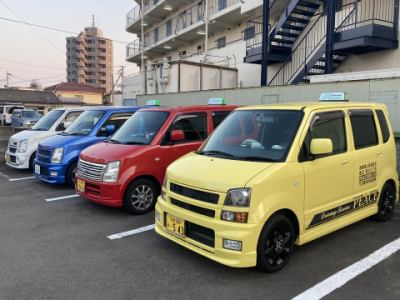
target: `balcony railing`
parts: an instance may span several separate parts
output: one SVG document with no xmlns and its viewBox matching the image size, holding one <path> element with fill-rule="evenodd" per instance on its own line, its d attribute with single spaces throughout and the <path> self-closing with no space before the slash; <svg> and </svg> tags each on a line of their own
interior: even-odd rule
<svg viewBox="0 0 400 300">
<path fill-rule="evenodd" d="M 203 22 L 205 15 L 205 0 L 201 0 L 195 2 L 192 6 L 182 11 L 179 15 L 167 20 L 162 24 L 154 29 L 150 32 L 144 35 L 144 48 L 152 47 L 168 37 L 178 35 L 190 26 Z M 228 8 L 241 2 L 241 0 L 209 0 L 209 18 L 210 18 Z M 140 39 L 138 39 L 127 46 L 127 58 L 141 51 Z"/>
<path fill-rule="evenodd" d="M 129 13 L 128 11 L 127 18 L 126 27 L 127 27 L 139 19 L 142 15 L 142 11 L 140 6 L 135 6 Z M 145 13 L 150 10 L 154 7 L 160 4 L 164 0 L 149 0 L 145 5 L 143 11 Z"/>
</svg>

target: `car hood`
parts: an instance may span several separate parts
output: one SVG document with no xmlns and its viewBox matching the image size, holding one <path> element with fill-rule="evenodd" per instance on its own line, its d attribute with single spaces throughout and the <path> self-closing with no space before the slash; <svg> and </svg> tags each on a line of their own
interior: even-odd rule
<svg viewBox="0 0 400 300">
<path fill-rule="evenodd" d="M 28 140 L 30 144 L 31 143 L 33 142 L 37 142 L 48 137 L 52 136 L 56 133 L 52 131 L 38 131 L 28 130 L 24 130 L 13 135 L 10 139 L 13 141 L 19 142 L 23 140 Z"/>
<path fill-rule="evenodd" d="M 86 148 L 86 147 L 95 143 L 98 141 L 98 137 L 86 136 L 76 136 L 60 135 L 56 135 L 54 136 L 46 139 L 41 142 L 40 145 L 46 148 L 54 149 L 55 148 L 68 148 L 69 150 L 80 149 Z"/>
<path fill-rule="evenodd" d="M 82 151 L 80 158 L 86 161 L 101 164 L 105 164 L 112 161 L 123 160 L 127 158 L 131 158 L 139 155 L 145 151 L 152 146 L 144 145 L 131 145 L 115 144 L 102 142 L 89 147 Z"/>
<path fill-rule="evenodd" d="M 218 192 L 225 193 L 230 189 L 237 188 L 243 188 L 255 176 L 273 165 L 272 163 L 264 162 L 255 162 L 225 159 L 214 157 L 201 155 L 194 153 L 190 153 L 176 161 L 168 167 L 167 172 L 168 179 L 174 182 L 197 188 Z"/>
</svg>

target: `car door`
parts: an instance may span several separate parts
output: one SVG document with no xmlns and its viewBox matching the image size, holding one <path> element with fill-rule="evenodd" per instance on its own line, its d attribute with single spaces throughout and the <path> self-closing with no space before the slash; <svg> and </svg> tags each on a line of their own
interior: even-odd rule
<svg viewBox="0 0 400 300">
<path fill-rule="evenodd" d="M 383 148 L 379 144 L 377 129 L 377 121 L 372 110 L 370 109 L 354 109 L 349 111 L 349 116 L 351 124 L 354 146 L 356 154 L 355 159 L 354 173 L 358 175 L 354 179 L 354 187 L 355 195 L 360 196 L 366 195 L 378 191 L 377 178 L 377 173 L 382 166 Z M 361 204 L 367 206 L 367 202 Z"/>
<path fill-rule="evenodd" d="M 305 223 L 305 230 L 310 229 L 332 220 L 341 215 L 346 213 L 345 206 L 353 194 L 353 174 L 354 166 L 353 155 L 349 150 L 349 141 L 347 133 L 345 114 L 342 110 L 318 112 L 313 115 L 309 124 L 309 128 L 303 143 L 300 158 L 304 170 L 305 186 L 305 201 L 304 205 Z M 312 138 L 327 138 L 331 139 L 333 147 L 333 152 L 327 155 L 313 156 L 310 151 L 310 146 Z"/>
<path fill-rule="evenodd" d="M 167 166 L 180 157 L 192 151 L 196 151 L 208 136 L 207 131 L 208 126 L 207 123 L 207 114 L 204 112 L 194 112 L 192 113 L 186 113 L 177 115 L 174 120 L 172 124 L 165 135 L 162 147 L 164 154 L 166 165 Z M 178 142 L 172 142 L 170 139 L 170 133 L 174 130 L 182 130 L 184 133 L 184 139 Z"/>
</svg>

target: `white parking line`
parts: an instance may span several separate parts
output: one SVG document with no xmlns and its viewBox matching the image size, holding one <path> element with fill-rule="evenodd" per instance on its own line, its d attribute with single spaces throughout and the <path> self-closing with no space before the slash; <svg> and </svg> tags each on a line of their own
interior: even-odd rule
<svg viewBox="0 0 400 300">
<path fill-rule="evenodd" d="M 19 181 L 31 179 L 33 179 L 36 177 L 34 176 L 29 176 L 29 177 L 13 178 L 9 178 L 9 180 L 10 182 Z"/>
<path fill-rule="evenodd" d="M 291 300 L 309 300 L 320 299 L 325 296 L 329 294 L 335 290 L 341 287 L 349 281 L 359 275 L 368 270 L 382 261 L 395 253 L 400 250 L 400 238 L 384 246 L 368 256 L 355 263 L 331 276 L 323 281 L 312 287 L 301 294 Z"/>
<path fill-rule="evenodd" d="M 65 199 L 76 198 L 80 196 L 77 194 L 72 194 L 74 195 L 70 195 L 58 197 L 45 199 L 46 202 L 49 202 L 56 201 Z"/>
<path fill-rule="evenodd" d="M 146 226 L 132 230 L 119 233 L 108 236 L 107 238 L 111 240 L 120 239 L 127 236 L 133 235 L 144 232 L 149 231 L 154 229 L 155 225 L 153 224 Z"/>
</svg>

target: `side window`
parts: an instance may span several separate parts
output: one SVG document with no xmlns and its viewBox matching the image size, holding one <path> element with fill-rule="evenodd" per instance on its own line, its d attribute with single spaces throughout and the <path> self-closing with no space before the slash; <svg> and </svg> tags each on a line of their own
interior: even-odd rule
<svg viewBox="0 0 400 300">
<path fill-rule="evenodd" d="M 112 114 L 108 119 L 101 127 L 97 135 L 100 136 L 110 136 L 116 132 L 125 122 L 125 121 L 131 117 L 133 113 L 115 113 L 117 114 Z M 113 126 L 112 130 L 109 131 L 107 128 L 109 125 Z"/>
<path fill-rule="evenodd" d="M 74 111 L 69 113 L 68 113 L 65 118 L 58 126 L 56 129 L 56 131 L 63 131 L 75 121 L 79 116 L 82 112 L 83 111 Z"/>
<path fill-rule="evenodd" d="M 374 116 L 372 110 L 350 110 L 350 118 L 354 140 L 355 149 L 359 149 L 376 145 L 378 144 L 378 138 L 376 129 Z"/>
<path fill-rule="evenodd" d="M 315 115 L 310 125 L 310 127 L 303 144 L 300 155 L 300 161 L 305 161 L 315 159 L 312 155 L 310 151 L 311 140 L 317 138 L 327 138 L 331 139 L 333 147 L 333 151 L 330 155 L 325 155 L 323 157 L 337 154 L 346 152 L 347 150 L 346 134 L 344 117 L 344 113 L 340 111 L 333 112 L 321 113 Z"/>
<path fill-rule="evenodd" d="M 231 111 L 216 111 L 218 112 L 213 112 L 212 115 L 213 129 L 217 128 L 219 125 L 226 117 L 230 112 Z"/>
<path fill-rule="evenodd" d="M 189 114 L 185 114 L 177 116 L 173 124 L 170 128 L 165 139 L 167 144 L 171 142 L 169 135 L 171 131 L 176 130 L 182 130 L 184 133 L 184 139 L 180 143 L 205 140 L 207 136 L 207 128 L 206 113 L 191 113 Z"/>
<path fill-rule="evenodd" d="M 381 110 L 376 110 L 376 112 L 380 126 L 384 143 L 385 143 L 389 140 L 390 136 L 390 132 L 388 126 L 384 112 Z"/>
</svg>

